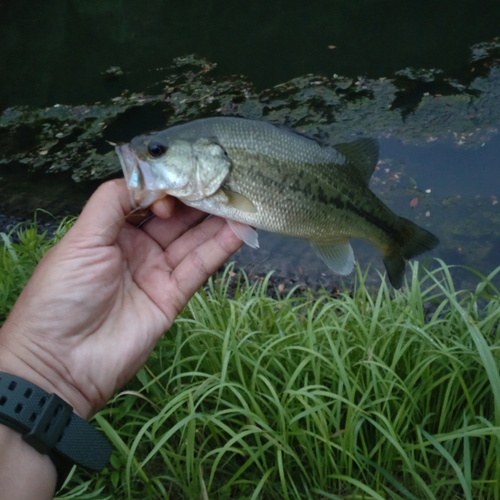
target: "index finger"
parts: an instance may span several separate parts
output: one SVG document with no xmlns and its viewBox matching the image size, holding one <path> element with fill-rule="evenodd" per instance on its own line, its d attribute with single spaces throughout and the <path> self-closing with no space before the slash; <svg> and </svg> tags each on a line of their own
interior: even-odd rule
<svg viewBox="0 0 500 500">
<path fill-rule="evenodd" d="M 202 224 L 210 225 L 209 234 L 216 229 L 216 233 L 198 246 L 192 249 L 188 242 L 184 258 L 177 264 L 172 273 L 169 285 L 171 288 L 167 294 L 170 300 L 165 309 L 173 307 L 176 315 L 181 311 L 188 301 L 206 280 L 221 267 L 223 263 L 243 245 L 243 241 L 238 238 L 226 222 L 222 221 L 222 227 L 210 220 L 206 220 Z M 165 310 L 167 317 L 171 317 Z"/>
</svg>

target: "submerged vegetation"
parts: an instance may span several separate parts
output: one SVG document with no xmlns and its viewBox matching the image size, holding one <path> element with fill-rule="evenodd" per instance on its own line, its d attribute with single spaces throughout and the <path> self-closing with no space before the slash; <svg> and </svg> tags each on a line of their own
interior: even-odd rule
<svg viewBox="0 0 500 500">
<path fill-rule="evenodd" d="M 295 290 L 278 300 L 267 294 L 270 276 L 255 282 L 229 267 L 197 293 L 136 376 L 93 420 L 115 446 L 109 466 L 100 475 L 90 475 L 79 469 L 73 472 L 58 499 L 232 499 L 308 499 L 500 499 L 500 295 L 490 281 L 500 268 L 482 280 L 474 290 L 455 290 L 452 269 L 442 261 L 430 272 L 413 262 L 411 281 L 400 291 L 393 291 L 383 281 L 377 291 L 365 287 L 365 276 L 359 270 L 354 290 L 332 295 Z M 39 258 L 64 232 L 68 222 L 49 240 L 33 227 L 24 228 L 18 236 L 2 234 L 0 312 L 2 322 Z"/>
<path fill-rule="evenodd" d="M 141 93 L 131 93 L 124 89 L 122 94 L 106 102 L 86 103 L 75 106 L 58 104 L 42 109 L 23 107 L 8 108 L 0 114 L 0 147 L 4 153 L 0 160 L 0 170 L 3 180 L 0 190 L 0 211 L 29 214 L 44 202 L 46 208 L 63 213 L 82 206 L 89 191 L 96 181 L 119 175 L 120 167 L 113 149 L 113 143 L 129 140 L 138 134 L 198 118 L 212 116 L 233 116 L 264 120 L 298 129 L 330 144 L 349 141 L 353 136 L 392 137 L 411 143 L 421 143 L 447 139 L 458 145 L 476 147 L 485 143 L 497 133 L 500 97 L 500 39 L 473 46 L 467 73 L 471 76 L 463 81 L 448 78 L 439 70 L 415 70 L 410 68 L 397 72 L 393 78 L 348 78 L 335 74 L 331 77 L 307 74 L 259 92 L 248 79 L 239 75 L 216 77 L 214 71 L 216 64 L 193 55 L 176 58 L 161 82 Z M 38 195 L 40 182 L 44 183 L 43 198 Z M 38 187 L 30 190 L 27 178 Z M 22 196 L 27 190 L 31 196 Z"/>
</svg>

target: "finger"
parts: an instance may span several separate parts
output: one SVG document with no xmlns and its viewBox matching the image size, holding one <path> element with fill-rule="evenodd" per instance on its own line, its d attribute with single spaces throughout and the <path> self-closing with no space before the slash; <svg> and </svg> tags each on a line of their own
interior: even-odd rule
<svg viewBox="0 0 500 500">
<path fill-rule="evenodd" d="M 183 234 L 170 245 L 166 251 L 153 243 L 152 239 L 143 231 L 131 226 L 124 227 L 117 240 L 125 255 L 132 275 L 136 276 L 137 281 L 143 283 L 152 281 L 148 275 L 153 268 L 161 271 L 160 275 L 164 277 L 166 271 L 169 275 L 181 261 L 185 258 L 187 254 L 200 247 L 209 240 L 215 237 L 225 224 L 224 219 L 214 217 L 204 221 Z M 165 292 L 165 285 L 161 277 L 158 295 L 162 297 Z M 166 224 L 170 221 L 162 221 Z"/>
<path fill-rule="evenodd" d="M 213 273 L 218 270 L 225 261 L 242 246 L 243 242 L 236 236 L 224 220 L 224 223 L 213 237 L 204 242 L 201 246 L 193 249 L 188 253 L 174 270 L 171 276 L 170 288 L 172 287 L 167 294 L 171 299 L 170 305 L 175 308 L 174 314 L 178 314 L 181 311 L 192 296 Z M 211 219 L 204 221 L 208 223 Z"/>
<path fill-rule="evenodd" d="M 176 203 L 176 199 L 171 196 L 167 196 L 157 201 L 152 204 L 150 208 L 153 213 L 157 216 L 163 219 L 167 219 L 171 217 L 174 211 Z"/>
<path fill-rule="evenodd" d="M 68 237 L 77 239 L 89 246 L 101 246 L 112 244 L 116 239 L 120 231 L 126 222 L 126 217 L 132 210 L 131 202 L 128 190 L 124 179 L 118 179 L 102 183 L 88 201 L 81 214 L 71 230 L 68 234 Z"/>
<path fill-rule="evenodd" d="M 163 249 L 167 248 L 170 244 L 191 228 L 207 217 L 207 214 L 196 209 L 187 206 L 176 199 L 174 210 L 170 218 L 166 220 L 156 217 L 146 222 L 141 228 L 159 244 Z"/>
<path fill-rule="evenodd" d="M 226 223 L 224 219 L 217 217 L 210 217 L 183 234 L 172 242 L 165 250 L 165 260 L 172 269 L 176 268 L 179 264 L 186 256 L 187 254 L 201 246 L 216 235 Z"/>
<path fill-rule="evenodd" d="M 126 216 L 126 222 L 136 227 L 140 226 L 149 219 L 155 216 L 150 209 L 138 208 L 140 209 L 133 210 L 130 214 Z"/>
</svg>

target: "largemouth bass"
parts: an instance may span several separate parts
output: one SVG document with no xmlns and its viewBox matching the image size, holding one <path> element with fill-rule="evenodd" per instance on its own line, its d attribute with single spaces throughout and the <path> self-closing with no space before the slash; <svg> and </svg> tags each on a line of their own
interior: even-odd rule
<svg viewBox="0 0 500 500">
<path fill-rule="evenodd" d="M 197 120 L 161 131 L 136 137 L 128 144 L 120 145 L 116 149 L 135 206 L 146 207 L 166 194 L 176 197 L 186 204 L 206 212 L 226 218 L 233 231 L 250 246 L 258 247 L 258 235 L 252 227 L 308 240 L 325 263 L 336 273 L 347 276 L 356 264 L 349 238 L 365 238 L 381 251 L 390 282 L 396 288 L 401 287 L 407 260 L 435 247 L 440 242 L 434 235 L 410 221 L 395 214 L 378 199 L 367 185 L 378 161 L 379 149 L 376 139 L 359 139 L 353 142 L 327 146 L 299 133 L 264 122 L 228 117 L 217 117 Z"/>
</svg>

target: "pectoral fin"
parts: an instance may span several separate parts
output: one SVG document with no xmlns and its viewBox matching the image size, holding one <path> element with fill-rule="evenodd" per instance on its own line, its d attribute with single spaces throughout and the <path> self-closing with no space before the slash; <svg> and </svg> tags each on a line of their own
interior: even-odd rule
<svg viewBox="0 0 500 500">
<path fill-rule="evenodd" d="M 223 191 L 227 198 L 227 205 L 240 211 L 245 212 L 251 213 L 255 213 L 257 210 L 255 206 L 252 201 L 243 195 L 234 191 L 233 191 L 226 187 L 222 187 L 222 191 Z"/>
<path fill-rule="evenodd" d="M 354 267 L 355 263 L 353 250 L 348 239 L 343 239 L 341 240 L 337 240 L 325 242 L 317 242 L 311 241 L 310 243 L 320 258 L 324 261 L 326 265 L 336 273 L 340 275 L 347 275 L 351 273 Z"/>
<path fill-rule="evenodd" d="M 237 237 L 243 241 L 249 246 L 253 248 L 259 248 L 258 235 L 257 231 L 251 227 L 249 225 L 232 220 L 227 219 L 228 224 Z"/>
</svg>

